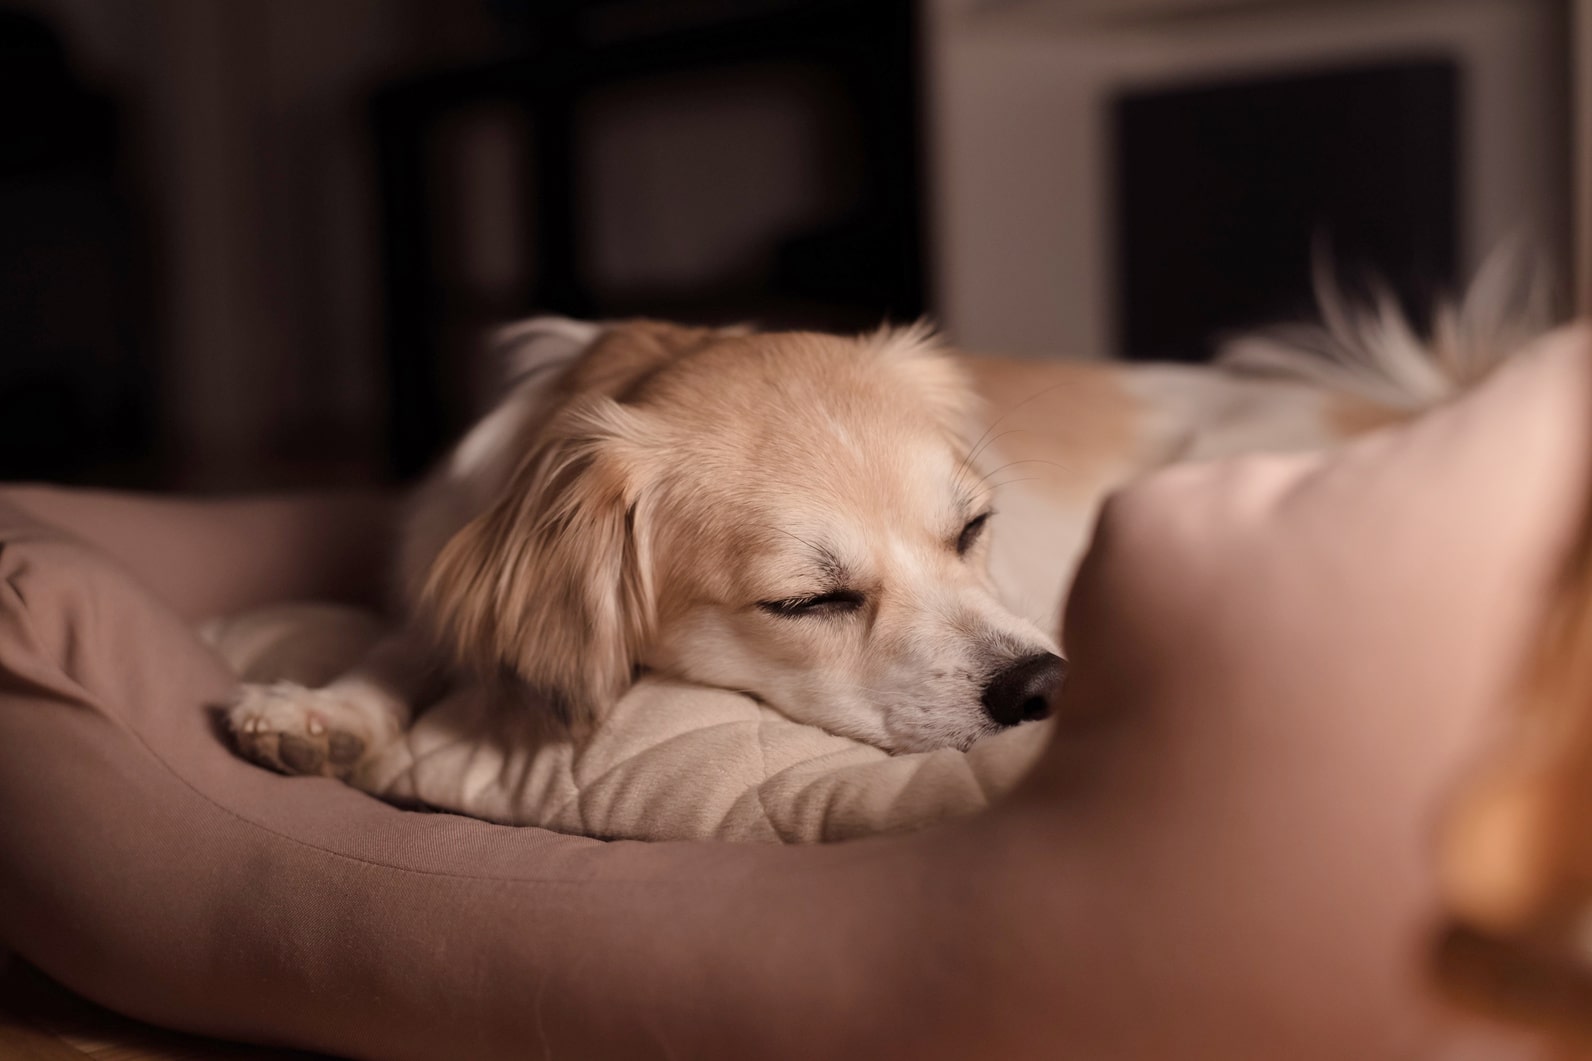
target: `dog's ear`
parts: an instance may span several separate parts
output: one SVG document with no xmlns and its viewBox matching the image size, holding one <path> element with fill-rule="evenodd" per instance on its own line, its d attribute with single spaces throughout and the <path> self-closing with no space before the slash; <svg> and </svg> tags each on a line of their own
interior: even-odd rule
<svg viewBox="0 0 1592 1061">
<path fill-rule="evenodd" d="M 886 365 L 904 371 L 904 393 L 912 394 L 954 434 L 965 431 L 980 408 L 976 387 L 963 364 L 941 341 L 933 325 L 925 318 L 904 326 L 886 326 L 862 338 L 863 345 Z"/>
<path fill-rule="evenodd" d="M 606 395 L 622 402 L 630 400 L 654 374 L 672 362 L 684 357 L 725 336 L 744 333 L 745 329 L 693 327 L 645 319 L 635 319 L 611 325 L 587 348 L 564 382 L 567 391 L 575 395 L 593 393 Z"/>
<path fill-rule="evenodd" d="M 434 560 L 421 595 L 421 609 L 462 663 L 484 674 L 509 670 L 553 699 L 570 721 L 587 721 L 624 693 L 656 625 L 656 607 L 648 530 L 654 490 L 648 484 L 645 416 L 595 394 L 569 403 L 543 430 L 492 506 L 453 535 Z"/>
<path fill-rule="evenodd" d="M 518 387 L 531 380 L 557 372 L 569 366 L 603 335 L 604 325 L 552 315 L 543 315 L 500 326 L 487 336 L 487 351 L 502 373 L 502 382 L 510 388 Z"/>
</svg>

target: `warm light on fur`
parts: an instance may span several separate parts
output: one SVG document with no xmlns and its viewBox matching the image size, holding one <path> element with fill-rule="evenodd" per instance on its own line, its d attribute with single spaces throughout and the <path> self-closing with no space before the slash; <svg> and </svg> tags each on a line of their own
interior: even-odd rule
<svg viewBox="0 0 1592 1061">
<path fill-rule="evenodd" d="M 631 682 L 633 669 L 657 623 L 648 535 L 647 486 L 640 424 L 625 424 L 627 412 L 609 398 L 595 397 L 576 401 L 545 428 L 490 508 L 463 527 L 442 549 L 426 578 L 420 602 L 463 664 L 488 673 L 501 665 L 552 697 L 571 719 L 617 698 Z"/>
<path fill-rule="evenodd" d="M 1439 312 L 1432 342 L 1422 342 L 1386 299 L 1369 314 L 1323 288 L 1324 325 L 1251 338 L 1221 367 L 979 357 L 945 351 L 923 324 L 855 337 L 685 327 L 644 320 L 605 325 L 544 317 L 503 328 L 494 344 L 505 370 L 505 394 L 412 498 L 400 545 L 407 625 L 373 660 L 323 689 L 248 688 L 232 711 L 232 724 L 248 754 L 283 770 L 351 776 L 370 751 L 402 732 L 428 673 L 497 683 L 506 710 L 554 711 L 575 735 L 600 720 L 641 671 L 746 694 L 796 720 L 896 752 L 968 746 L 985 734 L 1042 714 L 1061 674 L 1053 633 L 1102 500 L 1116 487 L 1170 463 L 1250 452 L 1319 448 L 1411 415 L 1482 377 L 1540 315 L 1540 287 L 1506 266 L 1484 270 L 1460 306 Z M 335 747 L 366 752 L 338 759 Z"/>
<path fill-rule="evenodd" d="M 418 609 L 463 664 L 481 673 L 505 668 L 548 695 L 578 721 L 598 717 L 629 685 L 638 666 L 749 693 L 805 721 L 893 748 L 961 746 L 996 727 L 979 702 L 992 674 L 1014 661 L 1053 648 L 1048 637 L 998 604 L 980 547 L 958 556 L 957 535 L 989 504 L 989 490 L 969 462 L 964 440 L 975 398 L 960 365 L 935 347 L 928 328 L 887 329 L 858 340 L 812 334 L 747 336 L 641 322 L 611 329 L 564 372 L 510 444 L 523 452 L 497 485 L 469 484 L 487 503 L 440 546 L 419 583 Z M 767 603 L 817 596 L 839 587 L 867 597 L 856 613 L 790 616 L 771 612 Z"/>
</svg>

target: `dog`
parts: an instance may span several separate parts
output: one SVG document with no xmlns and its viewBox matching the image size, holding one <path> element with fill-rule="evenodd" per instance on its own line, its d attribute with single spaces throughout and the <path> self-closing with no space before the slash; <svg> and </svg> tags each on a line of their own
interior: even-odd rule
<svg viewBox="0 0 1592 1061">
<path fill-rule="evenodd" d="M 1218 367 L 976 357 L 949 350 L 922 324 L 854 337 L 683 326 L 643 320 L 603 325 L 544 317 L 501 330 L 495 342 L 507 370 L 503 398 L 413 494 L 402 531 L 398 565 L 404 627 L 351 673 L 322 688 L 244 686 L 228 717 L 241 751 L 283 772 L 349 777 L 380 747 L 399 736 L 429 689 L 456 679 L 496 684 L 507 710 L 540 711 L 578 740 L 644 671 L 743 693 L 799 721 L 897 753 L 968 747 L 981 737 L 1046 715 L 1066 670 L 1053 630 L 1101 500 L 1116 487 L 1166 464 L 1250 452 L 1322 448 L 1407 417 L 1482 376 L 1519 338 L 1476 316 L 1489 300 L 1474 297 L 1439 319 L 1433 344 L 1419 342 L 1386 300 L 1369 315 L 1324 297 L 1325 325 L 1244 342 Z"/>
</svg>

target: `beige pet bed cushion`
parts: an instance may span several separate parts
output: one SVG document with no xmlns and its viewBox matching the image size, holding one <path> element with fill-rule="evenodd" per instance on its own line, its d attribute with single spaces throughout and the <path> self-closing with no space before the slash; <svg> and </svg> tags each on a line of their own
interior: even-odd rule
<svg viewBox="0 0 1592 1061">
<path fill-rule="evenodd" d="M 596 733 L 578 745 L 507 717 L 480 691 L 459 691 L 425 710 L 402 742 L 389 749 L 356 780 L 360 788 L 406 804 L 414 802 L 507 824 L 532 825 L 588 836 L 650 840 L 695 839 L 766 842 L 817 842 L 911 829 L 975 812 L 1011 788 L 1042 751 L 1048 726 L 1032 723 L 983 740 L 965 754 L 951 749 L 893 757 L 874 747 L 797 723 L 741 694 L 648 678 L 631 689 Z M 204 635 L 242 676 L 252 681 L 292 680 L 316 686 L 350 666 L 382 631 L 372 613 L 324 605 L 270 607 L 206 625 Z"/>
<path fill-rule="evenodd" d="M 234 678 L 189 624 L 226 609 L 369 588 L 380 506 L 182 505 L 44 491 L 8 491 L 0 501 L 0 942 L 79 992 L 130 1015 L 195 1031 L 368 1057 L 1208 1057 L 1371 1058 L 1515 1056 L 1524 1045 L 1447 1016 L 1422 985 L 1435 903 L 1430 833 L 1448 791 L 1510 702 L 1511 683 L 1586 488 L 1590 341 L 1584 331 L 1510 367 L 1471 400 L 1331 457 L 1262 459 L 1171 471 L 1110 504 L 1067 618 L 1074 667 L 1050 744 L 1017 790 L 982 815 L 905 835 L 823 846 L 604 842 L 391 807 L 332 780 L 276 777 L 233 756 L 213 722 Z"/>
</svg>

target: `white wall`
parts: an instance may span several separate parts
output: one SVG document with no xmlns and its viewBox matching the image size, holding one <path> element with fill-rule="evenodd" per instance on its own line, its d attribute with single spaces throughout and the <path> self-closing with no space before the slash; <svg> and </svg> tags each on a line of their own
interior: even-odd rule
<svg viewBox="0 0 1592 1061">
<path fill-rule="evenodd" d="M 1552 81 L 1567 57 L 1555 0 L 1323 0 L 1315 3 L 1201 0 L 928 0 L 925 18 L 938 302 L 948 331 L 971 347 L 1098 358 L 1113 351 L 1111 195 L 1105 107 L 1115 90 L 1306 67 L 1438 49 L 1467 56 L 1461 209 L 1466 271 L 1474 271 L 1489 249 L 1522 231 L 1557 264 L 1571 261 L 1564 103 Z"/>
</svg>

